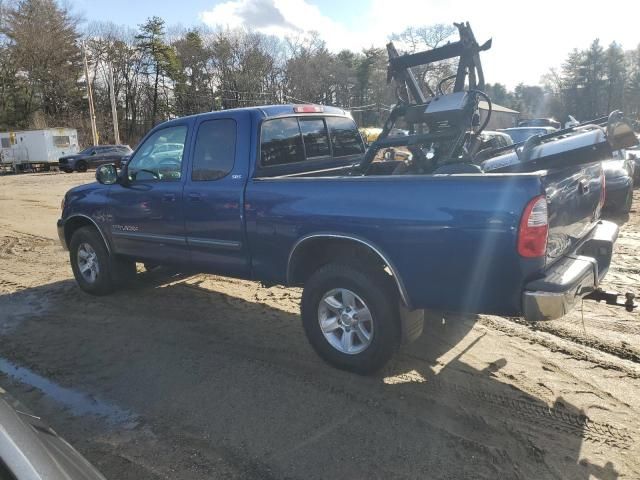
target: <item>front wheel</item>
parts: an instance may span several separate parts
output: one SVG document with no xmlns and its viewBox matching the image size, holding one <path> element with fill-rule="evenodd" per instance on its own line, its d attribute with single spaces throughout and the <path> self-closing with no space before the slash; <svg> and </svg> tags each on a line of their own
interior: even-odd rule
<svg viewBox="0 0 640 480">
<path fill-rule="evenodd" d="M 76 168 L 78 172 L 86 172 L 88 168 L 88 166 L 87 162 L 83 161 L 79 161 L 76 165 Z"/>
<path fill-rule="evenodd" d="M 384 272 L 353 265 L 329 264 L 322 267 L 309 278 L 305 285 L 302 298 L 302 320 L 306 335 L 312 346 L 322 359 L 338 368 L 361 374 L 372 373 L 384 366 L 396 351 L 400 343 L 400 333 L 397 295 Z"/>
<path fill-rule="evenodd" d="M 136 276 L 135 262 L 126 258 L 114 257 L 109 253 L 103 240 L 94 227 L 83 227 L 74 232 L 69 247 L 70 261 L 76 282 L 83 291 L 95 295 L 105 295 L 111 293 L 115 288 L 128 285 Z"/>
</svg>

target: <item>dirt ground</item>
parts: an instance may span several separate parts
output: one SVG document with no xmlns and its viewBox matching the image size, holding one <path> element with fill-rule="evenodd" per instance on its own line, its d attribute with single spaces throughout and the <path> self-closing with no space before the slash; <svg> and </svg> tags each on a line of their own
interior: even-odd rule
<svg viewBox="0 0 640 480">
<path fill-rule="evenodd" d="M 206 275 L 186 276 L 162 272 L 142 273 L 137 286 L 104 298 L 89 297 L 76 288 L 66 255 L 58 244 L 55 229 L 61 197 L 69 187 L 90 181 L 93 173 L 65 175 L 52 173 L 0 177 L 0 385 L 39 414 L 111 479 L 361 479 L 636 479 L 640 477 L 640 315 L 589 301 L 565 318 L 531 327 L 518 320 L 494 317 L 430 319 L 420 340 L 402 349 L 391 364 L 377 376 L 360 377 L 329 368 L 310 350 L 299 320 L 299 291 Z M 623 291 L 640 291 L 640 206 L 623 226 L 612 267 L 605 286 Z"/>
</svg>

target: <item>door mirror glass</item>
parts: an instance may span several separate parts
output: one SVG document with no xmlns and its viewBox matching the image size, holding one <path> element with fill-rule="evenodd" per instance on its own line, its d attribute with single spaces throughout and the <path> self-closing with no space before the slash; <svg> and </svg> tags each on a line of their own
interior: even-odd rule
<svg viewBox="0 0 640 480">
<path fill-rule="evenodd" d="M 116 183 L 118 177 L 116 167 L 112 164 L 99 166 L 96 170 L 96 180 L 100 183 L 106 185 L 110 185 Z"/>
<path fill-rule="evenodd" d="M 91 156 L 96 155 L 97 151 L 96 153 L 96 150 L 92 150 L 90 154 Z"/>
</svg>

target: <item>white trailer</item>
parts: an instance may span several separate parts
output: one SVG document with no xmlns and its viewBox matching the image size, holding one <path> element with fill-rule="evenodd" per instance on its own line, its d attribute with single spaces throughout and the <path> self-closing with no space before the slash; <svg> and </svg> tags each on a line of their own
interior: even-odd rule
<svg viewBox="0 0 640 480">
<path fill-rule="evenodd" d="M 52 165 L 57 167 L 59 157 L 79 152 L 77 130 L 69 128 L 50 128 L 42 130 L 33 130 L 0 132 L 0 162 L 3 168 L 12 170 L 16 172 L 38 169 L 49 170 Z"/>
</svg>

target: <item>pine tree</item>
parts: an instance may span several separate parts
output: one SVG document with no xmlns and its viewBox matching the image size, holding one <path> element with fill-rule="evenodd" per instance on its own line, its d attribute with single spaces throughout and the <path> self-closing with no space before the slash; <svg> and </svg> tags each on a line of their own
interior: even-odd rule
<svg viewBox="0 0 640 480">
<path fill-rule="evenodd" d="M 624 108 L 624 101 L 625 83 L 627 75 L 626 69 L 624 52 L 620 45 L 613 41 L 607 49 L 605 53 L 606 59 L 606 74 L 607 82 L 606 86 L 607 94 L 607 105 L 606 112 L 610 112 L 614 110 Z"/>
<path fill-rule="evenodd" d="M 140 26 L 140 32 L 136 37 L 138 50 L 144 59 L 144 74 L 150 83 L 151 91 L 151 113 L 150 117 L 152 126 L 157 123 L 160 109 L 159 102 L 159 95 L 161 87 L 164 90 L 166 103 L 168 104 L 168 93 L 166 90 L 166 82 L 176 75 L 177 67 L 177 62 L 173 49 L 165 43 L 165 35 L 164 20 L 155 16 L 148 19 L 146 23 Z"/>
<path fill-rule="evenodd" d="M 20 0 L 5 12 L 5 16 L 0 32 L 6 38 L 1 69 L 8 75 L 13 74 L 12 85 L 3 85 L 11 99 L 6 99 L 15 111 L 15 126 L 28 126 L 36 111 L 57 122 L 76 109 L 82 98 L 78 82 L 81 75 L 81 58 L 75 20 L 68 11 L 53 0 Z"/>
</svg>

